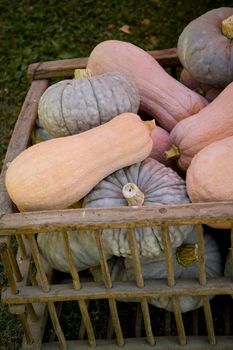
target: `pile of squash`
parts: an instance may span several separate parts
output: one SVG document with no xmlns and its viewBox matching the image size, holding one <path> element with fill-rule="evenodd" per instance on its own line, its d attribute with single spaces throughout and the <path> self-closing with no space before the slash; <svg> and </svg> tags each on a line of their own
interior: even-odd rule
<svg viewBox="0 0 233 350">
<path fill-rule="evenodd" d="M 35 144 L 25 150 L 10 164 L 6 174 L 6 187 L 9 195 L 20 211 L 31 211 L 69 208 L 79 202 L 83 208 L 102 208 L 132 205 L 136 206 L 166 204 L 184 204 L 192 202 L 233 201 L 233 48 L 232 44 L 233 32 L 233 8 L 219 8 L 210 11 L 191 22 L 182 32 L 178 41 L 178 55 L 184 68 L 179 81 L 170 76 L 149 53 L 131 43 L 115 40 L 109 40 L 99 43 L 90 54 L 86 70 L 77 70 L 74 79 L 63 80 L 50 86 L 44 93 L 39 102 L 37 126 L 33 133 L 32 139 Z M 136 238 L 142 261 L 144 278 L 166 278 L 162 235 L 159 226 L 136 229 Z M 180 278 L 179 266 L 183 266 L 185 277 L 198 277 L 195 228 L 191 225 L 183 225 L 170 228 L 169 232 L 177 266 L 176 276 Z M 114 279 L 133 280 L 131 252 L 126 229 L 103 229 L 102 234 L 107 260 L 117 256 L 124 261 L 119 276 L 114 274 Z M 68 232 L 75 262 L 79 271 L 92 267 L 94 272 L 99 262 L 98 251 L 94 243 L 94 232 L 84 230 Z M 41 253 L 54 269 L 69 272 L 62 233 L 40 233 L 37 238 Z M 213 277 L 222 275 L 221 255 L 213 237 L 205 232 L 207 276 Z M 190 304 L 184 297 L 182 310 L 186 311 L 200 306 L 200 299 Z M 168 301 L 150 300 L 153 305 L 171 309 Z M 194 257 L 189 262 L 190 254 Z"/>
</svg>

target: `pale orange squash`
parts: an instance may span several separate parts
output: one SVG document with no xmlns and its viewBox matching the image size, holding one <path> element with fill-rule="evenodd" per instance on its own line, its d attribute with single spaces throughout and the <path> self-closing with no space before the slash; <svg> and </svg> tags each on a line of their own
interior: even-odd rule
<svg viewBox="0 0 233 350">
<path fill-rule="evenodd" d="M 10 196 L 13 201 L 21 211 L 30 211 L 52 209 L 63 209 L 77 202 L 87 194 L 98 182 L 111 173 L 121 168 L 143 160 L 150 154 L 152 147 L 152 142 L 147 128 L 139 116 L 133 113 L 123 113 L 110 121 L 102 125 L 77 135 L 68 136 L 45 141 L 32 146 L 21 153 L 10 165 L 6 174 L 6 187 Z"/>
<path fill-rule="evenodd" d="M 158 62 L 148 53 L 142 49 L 130 43 L 116 40 L 107 40 L 97 45 L 91 53 L 88 60 L 87 67 L 92 72 L 92 76 L 112 71 L 117 71 L 122 74 L 135 83 L 138 89 L 140 97 L 140 110 L 152 116 L 158 121 L 159 125 L 169 131 L 181 120 L 199 111 L 209 102 L 200 95 L 185 86 L 168 74 Z"/>
<path fill-rule="evenodd" d="M 212 143 L 201 150 L 192 160 L 187 172 L 186 178 L 187 192 L 192 202 L 210 202 L 229 201 L 233 201 L 233 152 L 232 154 L 233 146 L 233 136 L 231 136 Z M 217 228 L 227 229 L 231 228 L 231 222 L 223 222 L 221 223 L 212 224 L 211 226 Z"/>
<path fill-rule="evenodd" d="M 198 113 L 179 122 L 170 134 L 170 139 L 173 145 L 174 152 L 165 152 L 167 158 L 174 157 L 178 158 L 178 165 L 181 169 L 186 171 L 194 155 L 206 146 L 216 141 L 233 135 L 233 83 L 231 83 L 207 106 Z"/>
</svg>

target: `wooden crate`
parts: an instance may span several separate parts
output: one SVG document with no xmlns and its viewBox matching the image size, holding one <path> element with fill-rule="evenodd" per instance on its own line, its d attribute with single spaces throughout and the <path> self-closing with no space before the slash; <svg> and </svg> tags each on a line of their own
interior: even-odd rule
<svg viewBox="0 0 233 350">
<path fill-rule="evenodd" d="M 37 115 L 38 103 L 40 97 L 50 83 L 52 78 L 64 78 L 73 77 L 74 69 L 86 67 L 87 57 L 67 60 L 34 63 L 28 67 L 28 77 L 32 82 L 14 129 L 6 155 L 0 180 L 0 253 L 8 279 L 8 287 L 2 291 L 1 301 L 8 304 L 10 312 L 19 316 L 24 330 L 22 349 L 88 349 L 97 345 L 100 350 L 109 349 L 119 349 L 122 345 L 126 350 L 149 349 L 154 348 L 158 350 L 173 349 L 206 349 L 227 350 L 233 348 L 232 321 L 232 302 L 230 296 L 233 292 L 233 279 L 225 277 L 210 279 L 206 279 L 204 244 L 201 225 L 222 222 L 233 223 L 233 202 L 179 205 L 173 206 L 137 207 L 98 209 L 81 209 L 19 213 L 9 198 L 4 185 L 4 177 L 8 164 L 30 144 L 30 139 Z M 53 277 L 54 271 L 45 264 L 39 253 L 36 238 L 38 232 L 58 231 L 85 228 L 95 229 L 103 277 L 103 283 L 97 283 L 79 274 L 75 268 L 69 247 L 69 240 L 64 236 L 72 281 L 57 284 Z M 164 280 L 151 280 L 144 282 L 134 232 L 135 227 L 151 225 L 160 225 L 163 232 L 168 278 Z M 112 282 L 103 249 L 100 233 L 101 228 L 118 228 L 127 227 L 135 269 L 135 282 Z M 199 279 L 175 280 L 170 241 L 168 233 L 169 225 L 194 224 L 197 228 Z M 170 334 L 171 314 L 165 312 L 166 330 L 164 335 L 154 337 L 152 324 L 153 320 L 147 300 L 149 296 L 165 296 L 171 298 L 176 329 L 175 334 Z M 79 331 L 79 339 L 66 340 L 59 319 L 57 304 L 74 301 L 78 303 L 82 319 Z M 206 328 L 206 335 L 200 335 L 198 331 L 198 312 L 193 312 L 192 333 L 187 335 L 177 296 L 201 296 L 203 303 L 203 321 Z M 125 339 L 119 316 L 117 299 L 122 297 L 130 299 L 139 298 L 136 316 L 135 336 Z M 88 305 L 91 300 L 104 300 L 109 305 L 109 329 L 105 339 L 99 339 L 93 328 Z M 215 334 L 213 312 L 208 296 L 213 294 L 228 297 L 224 310 L 224 334 L 220 336 Z M 148 52 L 165 68 L 169 70 L 174 77 L 180 65 L 175 48 L 165 50 Z M 53 342 L 43 342 L 44 332 L 48 315 L 49 315 L 57 340 Z M 16 238 L 18 249 L 15 256 L 12 244 L 12 237 Z M 33 273 L 33 265 L 37 268 L 38 280 Z M 233 230 L 231 230 L 231 248 L 233 245 Z M 141 330 L 142 319 L 144 324 L 144 336 Z"/>
</svg>

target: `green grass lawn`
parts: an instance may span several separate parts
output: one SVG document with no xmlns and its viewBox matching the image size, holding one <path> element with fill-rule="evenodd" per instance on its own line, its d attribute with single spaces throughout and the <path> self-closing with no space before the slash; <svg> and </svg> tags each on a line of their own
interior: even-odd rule
<svg viewBox="0 0 233 350">
<path fill-rule="evenodd" d="M 0 169 L 11 134 L 29 85 L 26 75 L 28 65 L 34 62 L 88 56 L 95 45 L 104 40 L 113 39 L 128 41 L 146 50 L 162 49 L 176 46 L 179 35 L 185 26 L 193 19 L 211 9 L 224 6 L 232 6 L 232 1 L 209 1 L 198 0 L 194 1 L 154 0 L 79 0 L 62 1 L 58 0 L 0 0 L 0 141 Z M 0 305 L 0 350 L 11 349 L 18 349 L 21 337 L 21 328 L 16 319 L 8 314 L 7 307 Z M 4 284 L 5 277 L 0 264 L 0 283 Z M 129 33 L 122 31 L 122 27 L 127 29 Z"/>
</svg>

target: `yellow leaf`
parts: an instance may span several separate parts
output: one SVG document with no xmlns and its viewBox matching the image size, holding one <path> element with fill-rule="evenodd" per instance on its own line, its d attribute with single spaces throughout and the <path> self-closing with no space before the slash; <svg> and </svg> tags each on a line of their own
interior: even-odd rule
<svg viewBox="0 0 233 350">
<path fill-rule="evenodd" d="M 150 23 L 150 19 L 146 18 L 144 18 L 141 23 L 144 25 L 149 25 Z"/>
</svg>

